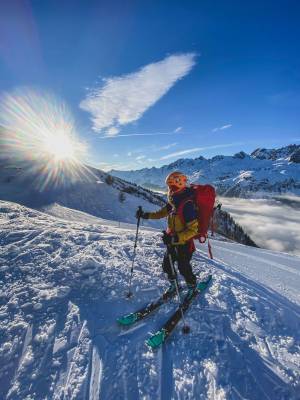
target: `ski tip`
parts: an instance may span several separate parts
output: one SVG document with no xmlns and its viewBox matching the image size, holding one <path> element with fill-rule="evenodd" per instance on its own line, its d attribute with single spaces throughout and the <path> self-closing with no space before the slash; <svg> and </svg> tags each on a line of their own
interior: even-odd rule
<svg viewBox="0 0 300 400">
<path fill-rule="evenodd" d="M 166 333 L 164 329 L 162 329 L 154 334 L 148 339 L 147 339 L 145 343 L 153 350 L 159 348 L 164 342 L 166 338 Z"/>
<path fill-rule="evenodd" d="M 212 279 L 212 275 L 210 274 L 206 279 L 205 281 L 201 282 L 200 281 L 197 285 L 197 289 L 201 291 L 205 289 L 208 285 Z"/>
<path fill-rule="evenodd" d="M 155 350 L 161 347 L 162 343 L 158 344 L 154 343 L 151 339 L 151 338 L 147 340 L 145 341 L 147 342 L 145 342 L 147 346 L 153 350 Z"/>
</svg>

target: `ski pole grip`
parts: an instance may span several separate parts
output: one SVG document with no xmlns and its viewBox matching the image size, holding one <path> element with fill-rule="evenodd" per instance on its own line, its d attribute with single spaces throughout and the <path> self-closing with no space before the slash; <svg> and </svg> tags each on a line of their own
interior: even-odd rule
<svg viewBox="0 0 300 400">
<path fill-rule="evenodd" d="M 171 248 L 172 248 L 171 244 L 165 244 L 167 248 L 168 254 L 171 254 Z M 166 230 L 164 230 L 162 231 L 164 235 L 168 235 L 167 234 Z"/>
<path fill-rule="evenodd" d="M 141 218 L 142 212 L 143 214 L 142 206 L 138 206 L 138 216 L 139 214 L 138 219 L 138 225 L 139 223 Z"/>
</svg>

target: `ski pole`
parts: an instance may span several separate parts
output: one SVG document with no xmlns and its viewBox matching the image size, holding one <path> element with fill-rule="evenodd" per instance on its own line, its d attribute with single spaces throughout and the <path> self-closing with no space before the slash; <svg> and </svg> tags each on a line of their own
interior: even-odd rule
<svg viewBox="0 0 300 400">
<path fill-rule="evenodd" d="M 212 259 L 213 259 L 212 247 L 211 246 L 209 238 L 207 238 L 208 240 L 208 252 L 211 260 Z"/>
<path fill-rule="evenodd" d="M 134 264 L 136 253 L 137 244 L 138 236 L 139 229 L 141 216 L 139 214 L 137 221 L 136 233 L 134 247 L 133 252 L 133 256 L 132 261 L 130 278 L 129 283 L 129 289 L 127 294 L 127 298 L 130 298 L 132 295 L 131 288 L 133 272 L 134 268 Z M 138 209 L 141 214 L 142 211 L 142 207 L 140 206 L 139 205 Z"/>
<path fill-rule="evenodd" d="M 171 251 L 171 246 L 169 245 L 167 245 L 168 256 L 170 265 L 171 267 L 172 273 L 175 278 L 175 284 L 176 292 L 178 300 L 179 307 L 181 312 L 182 320 L 184 325 L 182 329 L 182 332 L 185 333 L 189 333 L 190 331 L 190 327 L 187 325 L 182 308 L 181 296 L 180 295 L 178 281 L 177 276 L 172 258 Z"/>
</svg>

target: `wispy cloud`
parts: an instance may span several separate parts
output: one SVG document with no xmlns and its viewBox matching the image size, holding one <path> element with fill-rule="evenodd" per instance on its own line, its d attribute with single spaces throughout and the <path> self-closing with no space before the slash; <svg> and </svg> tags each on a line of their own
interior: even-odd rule
<svg viewBox="0 0 300 400">
<path fill-rule="evenodd" d="M 152 146 L 145 146 L 141 148 L 131 149 L 131 150 L 127 152 L 127 156 L 130 157 L 132 157 L 136 155 L 137 154 L 142 155 L 146 152 L 147 153 L 159 152 L 160 151 L 167 150 L 177 145 L 179 143 L 175 142 L 177 143 L 171 143 L 164 146 L 150 145 Z M 150 159 L 153 161 L 154 161 L 154 159 Z"/>
<path fill-rule="evenodd" d="M 160 160 L 165 160 L 189 154 L 206 150 L 223 148 L 232 147 L 238 145 L 242 145 L 245 143 L 239 142 L 238 143 L 234 143 L 215 145 L 203 147 L 197 147 L 179 151 L 177 152 L 171 153 L 161 157 Z"/>
<path fill-rule="evenodd" d="M 87 97 L 80 103 L 80 107 L 91 114 L 93 129 L 96 132 L 103 132 L 109 136 L 114 136 L 118 134 L 120 127 L 132 122 L 136 121 L 144 114 L 147 109 L 155 104 L 160 98 L 166 94 L 175 83 L 189 73 L 195 64 L 196 55 L 193 53 L 170 55 L 159 62 L 148 64 L 136 72 L 121 76 L 104 79 L 103 85 L 90 91 Z"/>
<path fill-rule="evenodd" d="M 220 127 L 217 127 L 213 129 L 212 128 L 212 132 L 215 132 L 227 129 L 233 126 L 231 125 L 233 124 L 227 124 Z"/>
<path fill-rule="evenodd" d="M 106 132 L 107 136 L 112 137 L 116 136 L 119 132 L 119 129 L 113 126 L 109 128 L 109 130 L 108 128 Z"/>
<path fill-rule="evenodd" d="M 176 143 L 171 143 L 164 146 L 158 147 L 154 147 L 153 146 L 152 151 L 156 152 L 160 151 L 167 150 L 178 145 L 177 141 Z"/>
<path fill-rule="evenodd" d="M 180 151 L 172 153 L 166 155 L 161 157 L 160 160 L 164 160 L 180 156 L 189 154 L 203 150 L 205 149 L 202 147 L 195 147 L 197 148 L 193 148 Z"/>
<path fill-rule="evenodd" d="M 140 161 L 146 158 L 146 156 L 144 155 L 139 155 L 141 156 L 137 156 L 136 159 L 138 161 Z"/>
<path fill-rule="evenodd" d="M 121 134 L 116 136 L 109 135 L 100 137 L 100 139 L 110 139 L 122 137 L 142 136 L 153 136 L 168 135 L 172 135 L 180 133 L 178 132 L 156 132 L 152 133 L 139 133 L 125 134 Z"/>
<path fill-rule="evenodd" d="M 233 126 L 231 125 L 233 124 L 228 124 L 223 126 L 219 129 L 222 130 L 227 129 Z"/>
<path fill-rule="evenodd" d="M 178 132 L 182 131 L 182 127 L 180 126 L 178 127 L 174 130 L 174 133 L 178 133 Z"/>
</svg>

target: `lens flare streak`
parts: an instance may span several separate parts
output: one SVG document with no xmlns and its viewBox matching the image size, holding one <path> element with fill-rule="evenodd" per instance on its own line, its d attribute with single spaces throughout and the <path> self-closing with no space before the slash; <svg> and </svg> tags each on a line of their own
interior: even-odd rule
<svg viewBox="0 0 300 400">
<path fill-rule="evenodd" d="M 79 141 L 72 115 L 64 103 L 47 93 L 42 93 L 29 89 L 20 89 L 12 93 L 5 93 L 0 100 L 0 141 L 1 149 L 0 158 L 16 162 L 26 162 L 27 173 L 35 176 L 35 184 L 39 190 L 44 190 L 50 186 L 58 186 L 68 184 L 87 177 L 91 173 L 83 163 L 87 150 L 86 145 Z"/>
</svg>

